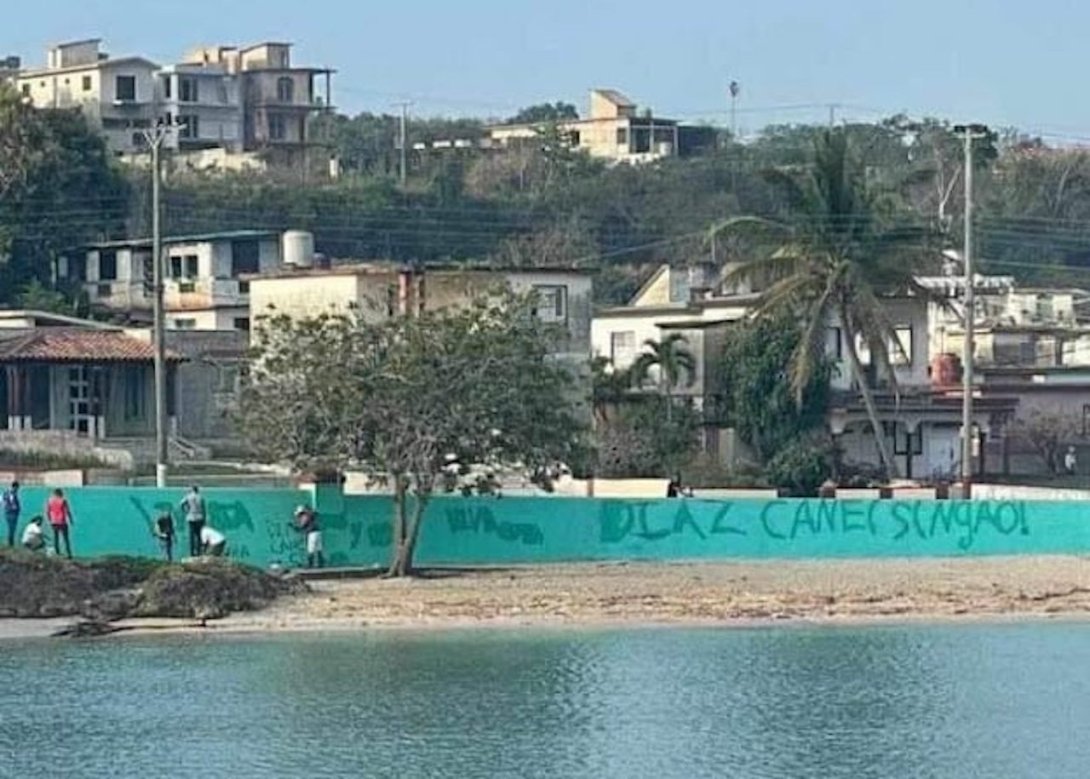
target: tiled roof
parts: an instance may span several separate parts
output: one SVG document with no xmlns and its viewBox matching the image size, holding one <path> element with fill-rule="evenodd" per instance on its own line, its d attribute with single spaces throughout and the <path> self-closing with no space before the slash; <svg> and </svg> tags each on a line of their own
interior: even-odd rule
<svg viewBox="0 0 1090 779">
<path fill-rule="evenodd" d="M 117 331 L 76 330 L 64 328 L 43 328 L 32 331 L 26 331 L 6 337 L 0 331 L 0 363 L 29 362 L 152 362 L 154 358 L 154 348 L 152 344 Z M 183 360 L 178 354 L 168 352 L 167 359 L 176 362 Z"/>
</svg>

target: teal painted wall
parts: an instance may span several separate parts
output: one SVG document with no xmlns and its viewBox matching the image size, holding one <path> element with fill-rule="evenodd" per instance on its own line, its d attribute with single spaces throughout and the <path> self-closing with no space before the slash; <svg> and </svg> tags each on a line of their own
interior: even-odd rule
<svg viewBox="0 0 1090 779">
<path fill-rule="evenodd" d="M 436 498 L 427 510 L 417 560 L 422 565 L 462 565 L 607 560 L 659 560 L 699 558 L 809 558 L 1071 553 L 1090 553 L 1090 504 L 1066 502 L 779 500 L 775 501 L 631 500 L 564 498 L 469 498 L 446 496 Z M 76 517 L 71 539 L 78 557 L 118 554 L 157 556 L 159 552 L 150 524 L 161 509 L 171 508 L 181 533 L 177 545 L 183 552 L 189 547 L 179 506 L 184 489 L 79 488 L 66 491 Z M 304 560 L 303 539 L 289 527 L 294 506 L 308 501 L 309 493 L 297 490 L 210 490 L 205 491 L 212 525 L 227 534 L 233 558 L 255 565 L 300 565 Z M 321 488 L 317 499 L 329 565 L 384 566 L 390 554 L 392 502 L 388 497 L 342 496 L 336 489 Z M 23 523 L 44 505 L 46 490 L 25 488 Z"/>
</svg>

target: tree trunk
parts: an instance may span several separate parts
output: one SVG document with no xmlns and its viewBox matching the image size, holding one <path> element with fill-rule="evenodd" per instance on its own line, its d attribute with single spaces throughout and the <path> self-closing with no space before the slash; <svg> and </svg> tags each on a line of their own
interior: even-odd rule
<svg viewBox="0 0 1090 779">
<path fill-rule="evenodd" d="M 882 466 L 887 480 L 898 475 L 896 464 L 890 455 L 878 415 L 873 396 L 857 351 L 854 332 L 847 332 L 848 352 L 853 372 L 859 385 L 863 401 L 875 438 Z"/>
<path fill-rule="evenodd" d="M 408 563 L 408 530 L 406 518 L 406 501 L 407 487 L 403 477 L 398 476 L 394 477 L 394 507 L 391 561 L 386 577 L 391 578 L 405 576 Z"/>
</svg>

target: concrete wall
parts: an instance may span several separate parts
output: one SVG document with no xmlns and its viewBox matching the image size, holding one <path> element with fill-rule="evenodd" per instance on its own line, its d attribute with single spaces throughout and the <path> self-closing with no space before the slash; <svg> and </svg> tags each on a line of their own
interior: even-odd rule
<svg viewBox="0 0 1090 779">
<path fill-rule="evenodd" d="M 1083 554 L 1090 551 L 1090 524 L 1085 521 L 1086 503 L 1029 501 L 779 500 L 708 501 L 696 499 L 642 500 L 558 498 L 479 498 L 439 497 L 428 507 L 417 556 L 421 565 L 519 564 L 588 560 L 761 559 L 1026 554 Z M 150 525 L 159 511 L 172 510 L 179 525 L 182 489 L 75 488 L 67 491 L 75 518 L 73 544 L 78 557 L 118 554 L 158 556 Z M 227 534 L 233 558 L 255 565 L 298 565 L 303 559 L 302 539 L 289 526 L 293 508 L 310 497 L 304 490 L 206 490 L 211 525 Z M 389 558 L 391 500 L 382 496 L 344 497 L 338 491 L 319 488 L 316 499 L 331 565 L 385 566 Z M 25 521 L 43 505 L 48 491 L 30 487 L 24 492 Z"/>
</svg>

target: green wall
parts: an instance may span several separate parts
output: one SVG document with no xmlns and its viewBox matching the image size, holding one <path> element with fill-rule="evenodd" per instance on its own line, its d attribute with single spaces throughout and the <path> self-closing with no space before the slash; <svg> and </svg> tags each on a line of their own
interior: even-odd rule
<svg viewBox="0 0 1090 779">
<path fill-rule="evenodd" d="M 1072 553 L 1090 552 L 1090 505 L 1073 502 L 1041 502 L 845 500 L 707 501 L 696 499 L 626 500 L 567 498 L 469 498 L 446 496 L 435 498 L 427 511 L 417 559 L 423 565 L 503 564 L 584 560 L 661 560 L 695 558 L 807 558 Z M 150 525 L 159 510 L 171 507 L 180 530 L 185 526 L 178 505 L 183 489 L 80 488 L 67 491 L 75 517 L 73 544 L 78 557 L 110 554 L 159 555 Z M 233 557 L 255 565 L 303 563 L 303 539 L 289 527 L 294 507 L 309 500 L 309 493 L 298 490 L 210 490 L 205 491 L 212 525 L 227 534 Z M 388 497 L 342 496 L 336 489 L 320 488 L 317 500 L 329 565 L 383 566 L 389 556 L 391 501 Z M 25 489 L 23 523 L 44 504 L 46 490 Z M 177 545 L 184 553 L 189 542 L 183 532 Z"/>
</svg>

